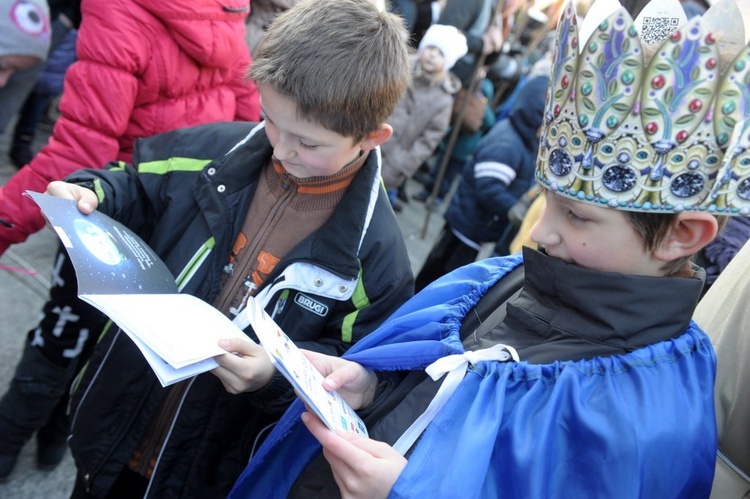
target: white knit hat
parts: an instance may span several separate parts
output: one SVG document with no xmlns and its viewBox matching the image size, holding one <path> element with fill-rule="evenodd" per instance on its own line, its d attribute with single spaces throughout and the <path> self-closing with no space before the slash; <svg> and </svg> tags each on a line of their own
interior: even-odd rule
<svg viewBox="0 0 750 499">
<path fill-rule="evenodd" d="M 51 31 L 48 6 L 46 0 L 0 0 L 0 56 L 10 55 L 29 56 L 36 57 L 42 60 L 46 59 L 50 43 Z"/>
<path fill-rule="evenodd" d="M 445 71 L 450 70 L 458 60 L 468 52 L 467 42 L 465 36 L 454 26 L 434 24 L 428 28 L 419 44 L 418 53 L 421 53 L 426 46 L 433 46 L 437 48 L 442 52 L 444 59 Z"/>
</svg>

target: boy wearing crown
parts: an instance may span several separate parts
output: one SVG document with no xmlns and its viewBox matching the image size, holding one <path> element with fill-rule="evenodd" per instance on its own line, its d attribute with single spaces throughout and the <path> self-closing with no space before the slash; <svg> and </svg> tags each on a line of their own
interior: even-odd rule
<svg viewBox="0 0 750 499">
<path fill-rule="evenodd" d="M 545 190 L 546 208 L 531 234 L 541 250 L 476 262 L 442 277 L 409 301 L 377 330 L 339 359 L 312 353 L 308 355 L 325 377 L 324 388 L 337 391 L 359 411 L 369 430 L 369 439 L 331 431 L 298 402 L 286 413 L 235 485 L 234 497 L 247 497 L 271 487 L 289 497 L 308 497 L 313 491 L 325 498 L 340 493 L 345 497 L 494 497 L 527 498 L 582 497 L 630 498 L 709 497 L 717 446 L 713 396 L 716 358 L 707 335 L 690 319 L 702 289 L 705 271 L 691 264 L 689 257 L 715 237 L 719 223 L 715 215 L 747 215 L 750 197 L 750 46 L 721 66 L 713 35 L 699 19 L 670 34 L 648 62 L 629 16 L 621 9 L 599 21 L 580 52 L 575 14 L 569 5 L 561 20 L 536 177 Z"/>
</svg>

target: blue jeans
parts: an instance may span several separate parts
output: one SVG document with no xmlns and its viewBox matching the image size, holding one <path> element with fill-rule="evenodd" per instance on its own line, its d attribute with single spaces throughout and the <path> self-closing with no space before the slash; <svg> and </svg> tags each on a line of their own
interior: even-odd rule
<svg viewBox="0 0 750 499">
<path fill-rule="evenodd" d="M 387 192 L 388 198 L 391 204 L 391 206 L 393 206 L 397 203 L 398 189 L 388 189 Z"/>
</svg>

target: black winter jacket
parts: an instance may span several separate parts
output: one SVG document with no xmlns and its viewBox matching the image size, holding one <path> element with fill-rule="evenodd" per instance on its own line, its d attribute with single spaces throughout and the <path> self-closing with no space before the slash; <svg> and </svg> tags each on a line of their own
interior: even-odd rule
<svg viewBox="0 0 750 499">
<path fill-rule="evenodd" d="M 273 153 L 262 124 L 217 123 L 167 133 L 137 142 L 133 163 L 136 168 L 122 164 L 109 170 L 87 170 L 75 174 L 67 180 L 94 188 L 100 199 L 99 209 L 138 232 L 170 267 L 182 292 L 193 294 L 211 303 L 219 292 L 223 269 L 253 197 L 260 172 Z M 413 279 L 405 244 L 380 180 L 380 154 L 373 150 L 328 221 L 285 256 L 255 295 L 284 331 L 301 347 L 338 355 L 375 328 L 413 294 Z M 259 429 L 270 421 L 275 421 L 295 396 L 279 373 L 267 387 L 251 394 L 229 395 L 216 377 L 207 372 L 192 379 L 154 469 L 146 497 L 225 497 L 247 462 Z M 115 326 L 102 337 L 73 391 L 70 445 L 79 472 L 91 494 L 104 496 L 120 473 L 167 394 L 131 340 Z M 250 328 L 245 333 L 256 339 Z"/>
</svg>

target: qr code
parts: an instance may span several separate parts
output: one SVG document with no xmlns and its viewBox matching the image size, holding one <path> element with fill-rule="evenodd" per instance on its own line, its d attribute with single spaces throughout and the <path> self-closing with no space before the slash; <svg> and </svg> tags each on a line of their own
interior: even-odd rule
<svg viewBox="0 0 750 499">
<path fill-rule="evenodd" d="M 645 17 L 643 20 L 641 38 L 642 42 L 648 45 L 660 44 L 678 28 L 679 18 L 655 17 Z"/>
</svg>

